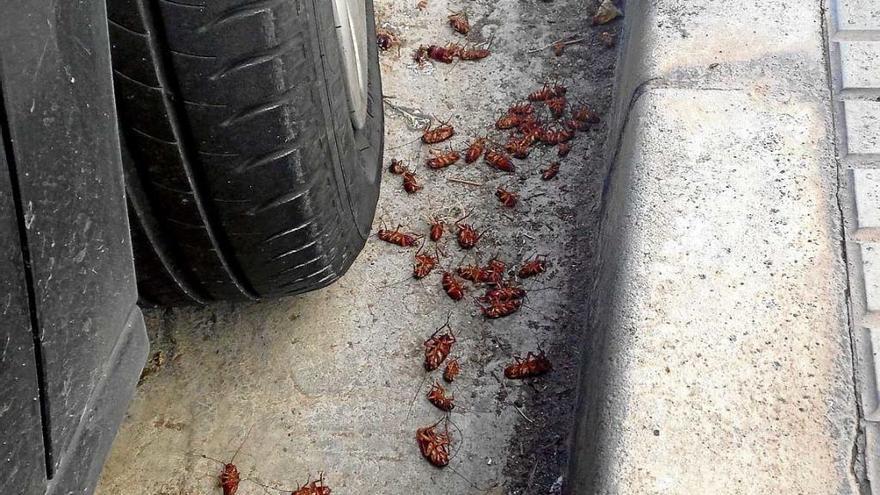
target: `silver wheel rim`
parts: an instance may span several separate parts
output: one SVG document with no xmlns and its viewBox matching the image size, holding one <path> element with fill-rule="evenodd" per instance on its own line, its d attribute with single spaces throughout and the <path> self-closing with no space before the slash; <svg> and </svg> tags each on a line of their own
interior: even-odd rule
<svg viewBox="0 0 880 495">
<path fill-rule="evenodd" d="M 365 0 L 332 0 L 336 28 L 343 60 L 346 84 L 347 96 L 351 113 L 352 126 L 356 129 L 360 129 L 365 125 L 367 113 L 367 41 L 367 23 L 365 7 Z"/>
</svg>

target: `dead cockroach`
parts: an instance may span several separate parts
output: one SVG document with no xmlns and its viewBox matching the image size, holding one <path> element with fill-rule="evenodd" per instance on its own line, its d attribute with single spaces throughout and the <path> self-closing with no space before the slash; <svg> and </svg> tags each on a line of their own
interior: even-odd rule
<svg viewBox="0 0 880 495">
<path fill-rule="evenodd" d="M 400 175 L 409 170 L 402 161 L 396 159 L 392 159 L 388 168 L 389 172 L 396 175 Z"/>
<path fill-rule="evenodd" d="M 560 166 L 559 162 L 553 162 L 545 169 L 541 169 L 541 176 L 542 180 L 547 181 L 551 180 L 557 176 L 559 172 Z M 566 144 L 561 142 L 560 147 L 562 144 Z"/>
<path fill-rule="evenodd" d="M 506 286 L 504 287 L 500 287 L 488 290 L 485 294 L 478 299 L 481 302 L 486 303 L 490 303 L 493 301 L 499 301 L 503 302 L 508 301 L 522 299 L 526 296 L 526 291 L 520 287 L 514 286 Z"/>
<path fill-rule="evenodd" d="M 515 172 L 515 167 L 509 156 L 503 152 L 495 149 L 491 149 L 486 151 L 484 158 L 487 164 L 494 168 L 507 172 Z"/>
<path fill-rule="evenodd" d="M 377 232 L 377 236 L 380 240 L 403 247 L 410 247 L 415 245 L 418 239 L 418 236 L 401 232 L 399 231 L 400 227 L 399 224 L 395 230 L 379 229 Z"/>
<path fill-rule="evenodd" d="M 517 205 L 518 199 L 518 195 L 505 189 L 502 187 L 498 187 L 495 194 L 503 206 L 509 208 L 513 208 Z"/>
<path fill-rule="evenodd" d="M 489 300 L 487 306 L 480 306 L 480 309 L 484 316 L 491 319 L 495 319 L 511 315 L 512 314 L 519 310 L 522 305 L 522 301 L 518 299 L 505 300 L 507 301 L 497 300 Z"/>
<path fill-rule="evenodd" d="M 567 87 L 557 84 L 550 85 L 545 83 L 543 87 L 531 93 L 527 98 L 531 101 L 545 101 L 557 97 L 564 96 L 567 92 Z"/>
<path fill-rule="evenodd" d="M 478 282 L 497 285 L 502 282 L 506 269 L 506 264 L 494 257 L 486 266 L 482 268 L 479 274 Z"/>
<path fill-rule="evenodd" d="M 456 272 L 460 278 L 476 283 L 479 283 L 480 281 L 482 269 L 478 266 L 474 265 L 464 265 L 456 268 Z"/>
<path fill-rule="evenodd" d="M 553 370 L 552 364 L 542 350 L 536 355 L 530 351 L 525 358 L 514 357 L 515 362 L 505 368 L 504 375 L 509 379 L 523 379 L 538 376 Z"/>
<path fill-rule="evenodd" d="M 432 256 L 428 254 L 420 253 L 415 254 L 415 262 L 413 265 L 413 270 L 412 274 L 415 279 L 421 279 L 427 276 L 435 268 L 439 261 L 439 256 Z"/>
<path fill-rule="evenodd" d="M 442 237 L 445 229 L 442 221 L 435 217 L 430 217 L 429 222 L 430 229 L 429 236 L 430 240 L 434 242 L 438 242 Z"/>
<path fill-rule="evenodd" d="M 465 152 L 464 161 L 468 164 L 474 163 L 484 152 L 486 142 L 486 138 L 476 138 L 470 144 Z"/>
<path fill-rule="evenodd" d="M 512 129 L 516 127 L 520 124 L 521 120 L 521 116 L 514 114 L 509 113 L 504 115 L 497 120 L 495 125 L 497 129 L 501 130 L 505 130 Z"/>
<path fill-rule="evenodd" d="M 470 30 L 470 26 L 468 18 L 465 12 L 461 11 L 449 15 L 448 18 L 450 26 L 457 32 L 464 35 L 468 34 Z"/>
<path fill-rule="evenodd" d="M 226 462 L 203 455 L 202 457 L 222 464 L 222 468 L 218 477 L 219 485 L 222 489 L 224 495 L 234 495 L 237 493 L 241 480 L 239 471 L 234 463 L 236 457 L 256 424 L 253 424 L 244 437 L 241 443 L 233 455 L 230 461 Z"/>
<path fill-rule="evenodd" d="M 557 153 L 558 157 L 562 158 L 566 156 L 570 153 L 571 149 L 571 144 L 567 142 L 562 142 L 564 143 L 559 143 L 557 146 Z"/>
<path fill-rule="evenodd" d="M 430 123 L 425 127 L 421 140 L 427 144 L 434 144 L 442 142 L 452 137 L 455 133 L 454 126 L 444 123 L 432 129 Z"/>
<path fill-rule="evenodd" d="M 415 173 L 407 170 L 402 174 L 403 180 L 403 187 L 406 192 L 410 194 L 413 194 L 423 189 L 422 185 L 418 183 Z"/>
<path fill-rule="evenodd" d="M 542 142 L 552 145 L 556 145 L 570 140 L 574 137 L 574 133 L 570 130 L 557 128 L 549 128 L 544 130 L 540 138 Z"/>
<path fill-rule="evenodd" d="M 524 263 L 518 271 L 518 276 L 521 278 L 528 278 L 543 273 L 546 269 L 546 256 L 539 255 L 531 260 Z"/>
<path fill-rule="evenodd" d="M 428 401 L 432 403 L 436 407 L 441 410 L 447 412 L 451 411 L 454 407 L 454 397 L 447 397 L 445 388 L 439 383 L 435 381 L 430 390 L 427 396 Z"/>
<path fill-rule="evenodd" d="M 319 479 L 311 482 L 307 481 L 306 484 L 302 486 L 292 493 L 291 495 L 331 495 L 331 489 L 324 484 L 324 473 L 319 473 Z"/>
<path fill-rule="evenodd" d="M 477 243 L 482 236 L 474 227 L 469 224 L 462 223 L 456 222 L 457 232 L 457 239 L 459 246 L 463 249 L 472 249 Z"/>
<path fill-rule="evenodd" d="M 584 131 L 589 129 L 590 125 L 589 123 L 581 121 L 574 119 L 569 119 L 564 122 L 565 127 L 572 131 Z"/>
<path fill-rule="evenodd" d="M 456 379 L 460 372 L 460 365 L 457 359 L 452 359 L 446 366 L 443 373 L 443 378 L 446 382 L 451 383 Z"/>
<path fill-rule="evenodd" d="M 424 342 L 425 354 L 425 359 L 424 366 L 427 371 L 432 371 L 437 369 L 451 352 L 452 345 L 457 341 L 447 321 L 444 325 L 437 329 L 431 337 Z M 441 334 L 440 333 L 443 329 L 447 330 Z"/>
<path fill-rule="evenodd" d="M 551 46 L 555 56 L 559 57 L 559 56 L 563 55 L 566 45 L 566 43 L 560 40 L 553 43 Z"/>
<path fill-rule="evenodd" d="M 414 51 L 412 56 L 413 60 L 421 66 L 427 61 L 428 57 L 428 47 L 422 45 Z"/>
<path fill-rule="evenodd" d="M 427 56 L 432 59 L 444 63 L 452 63 L 455 57 L 461 48 L 457 45 L 447 45 L 445 48 L 437 45 L 430 45 L 427 49 Z"/>
<path fill-rule="evenodd" d="M 528 157 L 530 150 L 530 141 L 526 138 L 522 138 L 518 139 L 510 139 L 505 145 L 505 150 L 511 154 L 514 158 L 521 159 L 525 159 Z"/>
<path fill-rule="evenodd" d="M 572 111 L 572 117 L 573 119 L 584 123 L 597 124 L 601 122 L 601 120 L 598 115 L 591 111 L 587 105 L 581 105 Z"/>
<path fill-rule="evenodd" d="M 565 97 L 561 96 L 546 100 L 546 105 L 553 115 L 557 118 L 561 117 L 564 114 L 567 102 Z"/>
<path fill-rule="evenodd" d="M 463 49 L 465 48 L 458 50 L 457 55 L 461 60 L 466 61 L 474 61 L 483 59 L 491 55 L 491 51 L 486 48 L 477 48 Z"/>
<path fill-rule="evenodd" d="M 451 150 L 440 152 L 431 149 L 431 152 L 434 156 L 426 161 L 426 167 L 436 170 L 447 167 L 457 162 L 460 158 L 459 152 Z"/>
<path fill-rule="evenodd" d="M 457 301 L 463 299 L 465 291 L 461 283 L 458 281 L 453 273 L 449 271 L 445 271 L 442 276 L 441 283 L 443 289 L 452 300 Z"/>
<path fill-rule="evenodd" d="M 439 421 L 433 425 L 417 429 L 416 438 L 420 451 L 424 458 L 437 467 L 443 467 L 449 464 L 449 449 L 451 442 L 448 430 L 448 425 L 444 432 L 437 432 L 437 426 L 440 422 Z"/>
<path fill-rule="evenodd" d="M 389 30 L 380 27 L 377 31 L 377 42 L 378 46 L 382 51 L 386 51 L 390 49 L 395 46 L 400 46 L 400 41 L 396 35 Z"/>
<path fill-rule="evenodd" d="M 534 107 L 528 102 L 521 102 L 511 106 L 508 110 L 508 114 L 520 115 L 523 116 L 528 115 L 532 115 L 534 111 Z"/>
</svg>

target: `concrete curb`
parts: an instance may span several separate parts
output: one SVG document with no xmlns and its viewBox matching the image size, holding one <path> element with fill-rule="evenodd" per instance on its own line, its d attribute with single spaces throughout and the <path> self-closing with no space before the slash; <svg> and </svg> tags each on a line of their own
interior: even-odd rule
<svg viewBox="0 0 880 495">
<path fill-rule="evenodd" d="M 847 285 L 837 193 L 838 183 L 820 1 L 769 0 L 731 9 L 722 2 L 628 1 L 627 33 L 617 83 L 617 100 L 607 154 L 613 164 L 603 199 L 600 266 L 591 304 L 590 329 L 581 379 L 581 400 L 566 493 L 858 493 L 858 404 L 855 396 L 850 328 L 847 317 Z"/>
</svg>

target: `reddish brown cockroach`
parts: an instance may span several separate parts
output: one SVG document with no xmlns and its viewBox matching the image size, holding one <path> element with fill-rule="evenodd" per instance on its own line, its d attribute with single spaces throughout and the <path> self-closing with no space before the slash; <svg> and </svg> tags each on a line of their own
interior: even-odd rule
<svg viewBox="0 0 880 495">
<path fill-rule="evenodd" d="M 441 47 L 436 45 L 432 45 L 427 48 L 427 56 L 432 59 L 444 63 L 452 63 L 455 57 L 461 49 L 456 45 L 449 45 L 445 47 Z"/>
<path fill-rule="evenodd" d="M 520 124 L 521 120 L 521 116 L 514 114 L 505 114 L 497 120 L 495 125 L 497 129 L 501 130 L 505 130 L 512 129 L 516 127 Z"/>
<path fill-rule="evenodd" d="M 566 156 L 570 153 L 571 149 L 571 144 L 567 142 L 562 142 L 564 143 L 559 143 L 557 146 L 558 151 L 557 152 L 558 157 L 562 158 Z"/>
<path fill-rule="evenodd" d="M 431 337 L 424 342 L 425 354 L 425 359 L 424 366 L 427 371 L 432 371 L 438 368 L 450 353 L 452 345 L 457 341 L 447 321 L 444 325 L 437 329 Z M 440 331 L 446 329 L 446 332 L 439 335 Z"/>
<path fill-rule="evenodd" d="M 519 139 L 512 139 L 505 144 L 505 150 L 511 154 L 514 158 L 521 159 L 525 159 L 528 157 L 530 150 L 530 144 L 529 140 L 525 138 Z"/>
<path fill-rule="evenodd" d="M 536 355 L 529 352 L 524 360 L 516 355 L 514 363 L 506 367 L 503 374 L 509 379 L 523 379 L 538 376 L 553 370 L 552 364 L 542 350 Z"/>
<path fill-rule="evenodd" d="M 417 279 L 421 279 L 427 276 L 435 268 L 439 261 L 439 257 L 421 253 L 417 253 L 415 256 L 415 262 L 413 265 L 413 277 Z"/>
<path fill-rule="evenodd" d="M 436 429 L 440 421 L 433 425 L 417 429 L 416 438 L 420 451 L 424 458 L 433 465 L 441 468 L 449 464 L 449 449 L 451 442 L 448 430 L 448 425 L 444 432 L 438 432 Z"/>
<path fill-rule="evenodd" d="M 518 195 L 507 190 L 501 187 L 498 187 L 495 194 L 503 206 L 509 208 L 513 208 L 517 205 L 518 199 Z"/>
<path fill-rule="evenodd" d="M 448 412 L 454 409 L 454 397 L 447 396 L 445 388 L 439 383 L 435 381 L 430 390 L 427 396 L 428 401 L 431 402 L 434 406 L 443 411 Z"/>
<path fill-rule="evenodd" d="M 573 131 L 584 131 L 589 129 L 590 124 L 574 119 L 570 119 L 564 122 L 565 127 Z"/>
<path fill-rule="evenodd" d="M 291 495 L 331 495 L 331 489 L 324 484 L 324 474 L 320 472 L 319 479 L 311 482 L 307 481 L 306 484 L 294 491 Z"/>
<path fill-rule="evenodd" d="M 469 49 L 460 49 L 457 54 L 460 59 L 464 61 L 474 61 L 483 59 L 491 55 L 490 50 L 485 48 L 473 48 Z"/>
<path fill-rule="evenodd" d="M 209 459 L 219 463 L 223 466 L 218 477 L 219 481 L 219 485 L 222 489 L 224 495 L 234 495 L 237 493 L 241 480 L 239 471 L 234 463 L 234 460 L 240 451 L 245 442 L 249 436 L 255 425 L 254 423 L 250 428 L 242 440 L 229 462 L 225 462 L 209 457 L 206 455 L 202 455 L 203 458 Z"/>
<path fill-rule="evenodd" d="M 487 306 L 480 306 L 480 309 L 484 316 L 491 319 L 495 319 L 511 315 L 512 314 L 519 310 L 522 305 L 522 301 L 518 299 L 505 300 L 507 301 L 497 300 L 489 300 Z"/>
<path fill-rule="evenodd" d="M 496 258 L 491 260 L 486 266 L 481 269 L 478 281 L 482 283 L 493 284 L 497 285 L 502 281 L 505 273 L 506 267 L 505 263 Z"/>
<path fill-rule="evenodd" d="M 448 18 L 450 26 L 457 32 L 464 35 L 468 34 L 470 30 L 470 26 L 468 18 L 465 12 L 461 11 L 449 15 Z"/>
<path fill-rule="evenodd" d="M 478 266 L 474 265 L 464 265 L 456 268 L 456 272 L 460 278 L 476 283 L 479 283 L 480 281 L 482 269 Z"/>
<path fill-rule="evenodd" d="M 403 187 L 406 192 L 410 194 L 413 194 L 423 189 L 423 186 L 418 183 L 415 173 L 407 170 L 402 174 L 403 180 Z"/>
<path fill-rule="evenodd" d="M 386 51 L 395 46 L 400 46 L 400 40 L 392 32 L 388 30 L 380 27 L 377 31 L 377 45 L 382 51 Z"/>
<path fill-rule="evenodd" d="M 523 264 L 518 272 L 518 276 L 521 278 L 528 278 L 543 273 L 546 269 L 546 256 L 536 256 L 535 258 Z"/>
<path fill-rule="evenodd" d="M 434 144 L 442 142 L 452 137 L 455 133 L 454 126 L 447 124 L 442 124 L 432 129 L 429 123 L 424 130 L 421 138 L 424 143 L 429 144 Z"/>
<path fill-rule="evenodd" d="M 567 103 L 565 97 L 559 96 L 561 97 L 556 97 L 546 100 L 546 105 L 553 115 L 557 118 L 561 117 L 564 114 Z"/>
<path fill-rule="evenodd" d="M 554 145 L 569 141 L 574 137 L 574 133 L 571 131 L 566 129 L 552 128 L 548 128 L 541 134 L 541 141 L 547 144 Z"/>
<path fill-rule="evenodd" d="M 547 181 L 551 180 L 557 176 L 559 172 L 560 168 L 559 162 L 553 162 L 545 169 L 541 169 L 541 176 L 542 180 Z"/>
<path fill-rule="evenodd" d="M 521 102 L 511 106 L 508 110 L 508 114 L 520 115 L 521 116 L 532 115 L 534 111 L 534 107 L 528 102 Z"/>
<path fill-rule="evenodd" d="M 474 227 L 469 224 L 467 224 L 456 222 L 457 229 L 457 239 L 459 246 L 463 249 L 472 249 L 477 243 L 483 234 L 478 233 Z"/>
<path fill-rule="evenodd" d="M 396 159 L 392 159 L 390 164 L 388 168 L 389 172 L 396 175 L 400 175 L 409 170 L 402 161 Z"/>
<path fill-rule="evenodd" d="M 420 65 L 424 64 L 428 58 L 428 47 L 422 45 L 414 51 L 412 57 L 414 61 Z"/>
<path fill-rule="evenodd" d="M 488 290 L 485 294 L 478 299 L 481 302 L 486 303 L 490 303 L 493 301 L 499 301 L 503 302 L 508 301 L 522 299 L 526 296 L 526 291 L 520 287 L 512 286 L 507 286 L 505 287 L 500 287 Z"/>
<path fill-rule="evenodd" d="M 503 152 L 495 149 L 491 149 L 486 151 L 484 158 L 487 164 L 494 168 L 507 172 L 515 172 L 515 167 L 509 156 Z"/>
<path fill-rule="evenodd" d="M 443 289 L 451 299 L 458 301 L 463 299 L 465 291 L 461 283 L 456 279 L 454 274 L 449 271 L 445 271 L 442 276 L 441 283 Z"/>
<path fill-rule="evenodd" d="M 415 235 L 399 232 L 400 227 L 399 225 L 395 230 L 379 229 L 377 232 L 377 236 L 380 240 L 403 247 L 410 247 L 415 245 L 418 239 Z"/>
<path fill-rule="evenodd" d="M 486 138 L 476 138 L 470 144 L 465 152 L 465 163 L 469 164 L 473 163 L 483 154 L 485 147 L 486 142 Z"/>
<path fill-rule="evenodd" d="M 447 167 L 457 162 L 460 158 L 459 152 L 452 150 L 448 150 L 444 152 L 438 152 L 432 149 L 431 153 L 435 155 L 426 161 L 426 167 L 436 170 Z"/>
<path fill-rule="evenodd" d="M 580 122 L 592 124 L 597 124 L 601 122 L 601 119 L 585 105 L 581 105 L 572 112 L 572 118 Z"/>
<path fill-rule="evenodd" d="M 460 372 L 460 365 L 457 359 L 452 359 L 446 366 L 443 373 L 443 378 L 446 382 L 451 383 L 456 379 Z"/>
<path fill-rule="evenodd" d="M 438 242 L 442 237 L 444 233 L 444 223 L 436 217 L 430 217 L 429 220 L 430 229 L 429 236 L 430 240 L 434 242 Z"/>
</svg>

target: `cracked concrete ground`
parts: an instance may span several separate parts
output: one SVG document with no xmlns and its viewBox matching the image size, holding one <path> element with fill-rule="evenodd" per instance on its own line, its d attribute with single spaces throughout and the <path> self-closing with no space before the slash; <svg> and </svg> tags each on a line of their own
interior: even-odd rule
<svg viewBox="0 0 880 495">
<path fill-rule="evenodd" d="M 419 282 L 409 278 L 413 253 L 372 239 L 347 275 L 332 287 L 303 296 L 268 302 L 146 312 L 155 354 L 114 444 L 97 492 L 103 494 L 177 494 L 220 493 L 217 483 L 218 463 L 202 456 L 228 461 L 240 446 L 235 462 L 244 476 L 239 494 L 267 493 L 258 483 L 291 488 L 322 471 L 335 494 L 547 493 L 564 471 L 574 405 L 579 344 L 586 329 L 583 307 L 590 276 L 598 198 L 605 172 L 602 157 L 605 125 L 578 136 L 557 180 L 541 182 L 537 172 L 555 158 L 555 150 L 533 152 L 514 175 L 495 173 L 481 163 L 433 172 L 421 165 L 428 154 L 405 115 L 386 105 L 386 160 L 401 158 L 415 170 L 426 188 L 415 196 L 404 194 L 398 176 L 385 174 L 375 226 L 402 224 L 405 230 L 424 231 L 428 214 L 454 219 L 470 211 L 469 221 L 487 233 L 474 252 L 465 253 L 447 239 L 443 267 L 498 257 L 513 265 L 539 253 L 551 260 L 549 272 L 524 284 L 530 295 L 523 310 L 507 319 L 484 321 L 469 298 L 455 304 L 441 291 L 438 272 Z M 604 115 L 609 106 L 615 52 L 597 39 L 600 31 L 616 32 L 616 24 L 597 29 L 589 25 L 596 2 L 579 0 L 477 0 L 465 3 L 430 0 L 428 10 L 419 12 L 414 1 L 376 0 L 377 22 L 398 32 L 404 47 L 382 54 L 384 93 L 394 107 L 412 108 L 454 124 L 458 133 L 451 143 L 459 149 L 473 136 L 487 134 L 499 113 L 547 81 L 562 81 L 569 86 L 569 101 L 584 101 Z M 414 440 L 415 428 L 435 422 L 441 414 L 423 399 L 429 383 L 422 367 L 422 342 L 448 318 L 459 340 L 452 354 L 463 363 L 462 376 L 450 388 L 458 404 L 451 417 L 455 453 L 448 469 L 436 470 L 421 458 Z M 492 56 L 480 62 L 415 68 L 409 55 L 418 44 L 461 41 L 445 24 L 448 12 L 466 7 L 474 28 L 469 37 L 473 42 L 491 41 Z M 555 363 L 554 373 L 526 384 L 505 380 L 501 372 L 512 356 L 542 347 Z M 500 184 L 517 191 L 523 200 L 515 210 L 502 211 L 493 193 Z M 585 38 L 556 58 L 549 49 L 528 52 L 569 36 Z M 451 177 L 480 185 L 448 181 Z"/>
</svg>

